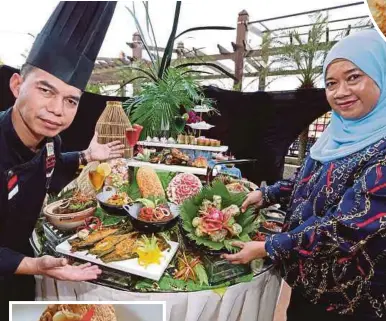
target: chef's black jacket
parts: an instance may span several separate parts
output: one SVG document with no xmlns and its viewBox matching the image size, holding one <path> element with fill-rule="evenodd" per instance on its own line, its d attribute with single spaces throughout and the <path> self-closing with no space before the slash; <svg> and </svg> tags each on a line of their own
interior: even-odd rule
<svg viewBox="0 0 386 321">
<path fill-rule="evenodd" d="M 8 301 L 17 301 L 34 300 L 35 295 L 34 276 L 14 275 L 15 270 L 25 256 L 33 257 L 33 253 L 29 240 L 41 211 L 46 193 L 54 191 L 58 192 L 74 178 L 79 165 L 79 153 L 75 152 L 60 154 L 60 147 L 61 142 L 59 136 L 45 139 L 39 146 L 38 152 L 34 153 L 22 143 L 13 126 L 11 117 L 12 108 L 0 113 L 0 295 L 1 313 L 9 309 L 1 309 L 8 306 Z M 47 176 L 50 168 L 55 168 L 51 178 Z M 52 153 L 47 153 L 49 145 L 54 147 Z"/>
</svg>

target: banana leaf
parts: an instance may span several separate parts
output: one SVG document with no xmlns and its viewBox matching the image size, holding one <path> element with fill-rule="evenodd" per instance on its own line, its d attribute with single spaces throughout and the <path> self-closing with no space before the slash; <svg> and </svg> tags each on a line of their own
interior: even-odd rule
<svg viewBox="0 0 386 321">
<path fill-rule="evenodd" d="M 182 220 L 182 228 L 187 232 L 187 237 L 198 245 L 202 245 L 212 250 L 221 250 L 225 249 L 231 252 L 237 252 L 239 249 L 231 245 L 233 241 L 241 241 L 245 242 L 250 241 L 249 234 L 255 232 L 258 226 L 254 223 L 257 218 L 252 208 L 234 217 L 236 223 L 240 224 L 243 230 L 238 237 L 234 236 L 230 239 L 226 239 L 221 242 L 213 242 L 207 235 L 201 236 L 197 236 L 195 233 L 195 229 L 192 224 L 193 219 L 198 216 L 199 209 L 204 199 L 213 200 L 213 196 L 216 195 L 221 196 L 222 200 L 222 208 L 225 208 L 231 205 L 236 205 L 240 208 L 246 196 L 246 193 L 240 193 L 236 194 L 230 193 L 222 182 L 216 180 L 212 186 L 208 186 L 202 189 L 200 193 L 193 198 L 185 201 L 181 207 L 180 216 Z"/>
<path fill-rule="evenodd" d="M 136 290 L 143 292 L 152 292 L 156 291 L 163 292 L 180 292 L 178 291 L 187 292 L 200 291 L 205 290 L 216 289 L 230 286 L 234 284 L 245 282 L 249 282 L 254 278 L 252 273 L 214 286 L 209 286 L 205 284 L 200 285 L 200 284 L 191 280 L 186 281 L 174 279 L 173 277 L 166 273 L 158 282 L 154 282 L 153 280 L 143 279 L 137 282 L 135 286 Z"/>
</svg>

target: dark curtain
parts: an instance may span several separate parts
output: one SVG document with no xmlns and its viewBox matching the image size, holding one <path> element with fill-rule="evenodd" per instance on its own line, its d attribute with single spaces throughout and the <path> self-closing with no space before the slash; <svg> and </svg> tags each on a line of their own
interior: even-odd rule
<svg viewBox="0 0 386 321">
<path fill-rule="evenodd" d="M 264 91 L 248 93 L 224 90 L 213 87 L 205 87 L 205 96 L 215 100 L 217 108 L 221 115 L 212 117 L 207 121 L 216 126 L 207 133 L 212 137 L 222 140 L 224 144 L 230 146 L 231 152 L 238 158 L 253 158 L 258 160 L 255 168 L 245 165 L 242 172 L 247 177 L 257 183 L 264 180 L 270 184 L 282 178 L 284 167 L 284 158 L 291 144 L 303 130 L 317 118 L 330 110 L 329 106 L 325 97 L 324 89 L 308 89 L 292 91 L 272 92 L 264 92 Z"/>
<path fill-rule="evenodd" d="M 216 100 L 216 107 L 220 112 L 222 116 L 214 116 L 207 120 L 216 127 L 207 132 L 207 137 L 219 139 L 230 148 L 230 152 L 238 158 L 254 158 L 258 160 L 255 167 L 247 165 L 242 166 L 243 175 L 258 184 L 263 180 L 272 183 L 282 177 L 284 165 L 284 158 L 290 145 L 300 133 L 306 127 L 314 120 L 328 111 L 329 107 L 323 89 L 308 89 L 295 91 L 246 93 L 223 90 L 213 87 L 204 87 L 205 96 Z M 93 135 L 96 123 L 108 100 L 123 100 L 128 98 L 103 96 L 89 93 L 83 93 L 78 112 L 72 125 L 61 134 L 64 151 L 81 150 L 87 147 Z M 3 65 L 0 69 L 0 111 L 13 105 L 14 99 L 9 89 L 9 78 L 18 70 Z"/>
</svg>

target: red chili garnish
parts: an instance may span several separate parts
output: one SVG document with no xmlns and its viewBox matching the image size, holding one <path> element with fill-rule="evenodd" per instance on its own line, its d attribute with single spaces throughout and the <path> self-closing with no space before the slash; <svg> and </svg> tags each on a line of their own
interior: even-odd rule
<svg viewBox="0 0 386 321">
<path fill-rule="evenodd" d="M 83 224 L 77 228 L 77 232 L 78 231 L 85 229 L 92 230 L 97 230 L 101 228 L 102 224 L 101 220 L 97 217 L 93 216 L 94 217 L 89 217 L 84 220 L 84 224 Z M 91 226 L 94 224 L 95 224 L 95 226 Z"/>
<path fill-rule="evenodd" d="M 95 312 L 95 308 L 93 307 L 91 308 L 90 308 L 82 318 L 81 321 L 91 321 L 92 318 Z"/>
<path fill-rule="evenodd" d="M 94 217 L 90 217 L 86 219 L 86 226 L 88 223 L 88 227 L 91 229 L 96 230 L 101 229 L 99 228 L 103 225 L 102 224 L 101 220 L 97 217 L 93 216 Z M 92 225 L 95 224 L 95 226 L 94 227 L 90 226 Z"/>
<path fill-rule="evenodd" d="M 256 234 L 253 238 L 254 241 L 265 241 L 266 237 L 265 235 L 259 232 L 256 232 Z"/>
</svg>

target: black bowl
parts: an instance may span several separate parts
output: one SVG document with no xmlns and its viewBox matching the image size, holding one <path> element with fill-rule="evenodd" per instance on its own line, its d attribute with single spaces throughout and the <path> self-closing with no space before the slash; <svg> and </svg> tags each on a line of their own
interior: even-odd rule
<svg viewBox="0 0 386 321">
<path fill-rule="evenodd" d="M 171 229 L 178 221 L 179 213 L 179 207 L 172 203 L 168 203 L 168 204 L 173 216 L 173 218 L 167 221 L 159 222 L 148 222 L 138 219 L 138 216 L 143 205 L 143 204 L 136 202 L 128 205 L 124 205 L 123 207 L 127 216 L 128 216 L 134 228 L 139 231 L 147 233 L 155 233 L 160 232 Z"/>
<path fill-rule="evenodd" d="M 103 210 L 109 214 L 113 215 L 126 216 L 126 212 L 123 208 L 123 206 L 119 206 L 108 204 L 107 201 L 110 197 L 117 193 L 116 189 L 110 186 L 106 186 L 103 188 L 103 192 L 97 194 L 96 197 L 100 206 Z"/>
</svg>

